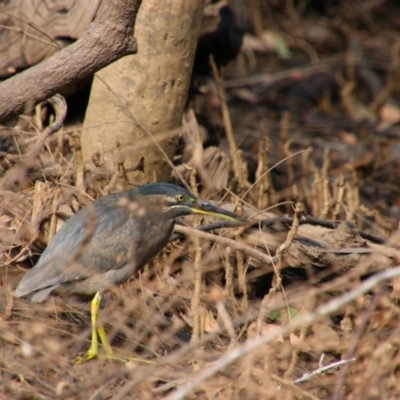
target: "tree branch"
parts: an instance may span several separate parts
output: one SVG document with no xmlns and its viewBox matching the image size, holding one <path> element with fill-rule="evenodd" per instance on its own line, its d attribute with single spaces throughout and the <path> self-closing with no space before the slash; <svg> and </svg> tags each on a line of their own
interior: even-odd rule
<svg viewBox="0 0 400 400">
<path fill-rule="evenodd" d="M 0 84 L 0 122 L 8 119 L 25 111 L 31 110 L 35 105 L 49 98 L 76 83 L 90 76 L 97 71 L 124 56 L 137 53 L 137 42 L 133 35 L 134 24 L 141 0 L 108 0 L 102 2 L 97 13 L 95 21 L 91 23 L 80 39 L 73 44 L 58 52 L 48 59 L 9 79 Z"/>
</svg>

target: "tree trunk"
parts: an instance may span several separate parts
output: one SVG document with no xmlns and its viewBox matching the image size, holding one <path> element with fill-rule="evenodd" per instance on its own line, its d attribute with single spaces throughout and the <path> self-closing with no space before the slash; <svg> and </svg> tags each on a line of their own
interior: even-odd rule
<svg viewBox="0 0 400 400">
<path fill-rule="evenodd" d="M 131 184 L 145 183 L 154 180 L 165 181 L 170 178 L 171 160 L 175 152 L 177 138 L 176 131 L 180 127 L 185 106 L 204 5 L 204 0 L 175 0 L 171 1 L 143 0 L 136 22 L 135 35 L 138 41 L 139 51 L 135 57 L 128 56 L 105 68 L 95 75 L 81 139 L 85 168 L 95 173 L 100 164 L 108 173 L 114 174 L 123 163 L 124 171 L 132 170 L 142 156 L 144 158 L 144 172 L 131 172 L 127 174 Z M 154 144 L 151 135 L 160 144 L 162 151 Z"/>
</svg>

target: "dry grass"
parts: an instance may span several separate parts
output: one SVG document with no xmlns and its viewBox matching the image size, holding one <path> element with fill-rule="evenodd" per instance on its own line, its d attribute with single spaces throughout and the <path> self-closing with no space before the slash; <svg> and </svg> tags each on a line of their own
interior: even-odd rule
<svg viewBox="0 0 400 400">
<path fill-rule="evenodd" d="M 279 61 L 275 54 L 247 44 L 241 57 L 226 74 L 232 78 L 225 83 L 214 69 L 216 88 L 193 103 L 197 116 L 203 112 L 215 129 L 225 133 L 216 146 L 203 147 L 209 138 L 191 110 L 185 117 L 182 136 L 184 148 L 172 180 L 182 175 L 194 191 L 200 189 L 200 194 L 218 192 L 228 208 L 235 209 L 251 220 L 252 226 L 194 230 L 193 226 L 210 224 L 216 221 L 186 219 L 176 230 L 178 235 L 145 270 L 106 296 L 101 313 L 116 352 L 127 355 L 137 355 L 153 363 L 119 363 L 100 358 L 81 365 L 72 364 L 76 354 L 87 349 L 90 330 L 89 305 L 55 297 L 38 306 L 12 296 L 15 287 L 66 219 L 93 199 L 127 184 L 124 173 L 106 177 L 93 160 L 96 183 L 85 190 L 79 143 L 79 123 L 49 137 L 37 156 L 26 159 L 43 139 L 35 118 L 24 117 L 25 124 L 1 129 L 0 180 L 0 398 L 21 399 L 223 399 L 399 399 L 400 334 L 399 329 L 400 261 L 398 223 L 399 186 L 399 148 L 396 117 L 400 98 L 393 76 L 399 73 L 397 53 L 384 46 L 379 54 L 391 59 L 381 63 L 379 73 L 368 67 L 376 44 L 372 31 L 383 22 L 365 4 L 364 22 L 368 28 L 363 39 L 363 63 L 356 66 L 349 61 L 351 51 L 342 43 L 338 60 L 320 60 L 321 45 L 300 32 L 313 26 L 315 16 L 295 9 L 290 1 L 285 9 L 273 5 L 263 6 L 249 1 L 248 8 L 255 32 L 261 37 L 268 20 L 296 54 L 307 54 L 314 63 L 287 71 L 272 65 L 269 78 L 259 74 L 257 86 L 251 79 L 237 79 L 257 62 L 259 70 Z M 345 2 L 332 11 L 328 33 L 336 33 L 338 15 L 350 36 L 357 26 L 355 8 Z M 373 78 L 359 67 L 363 66 L 376 74 L 383 86 L 381 94 L 366 99 L 358 80 Z M 310 104 L 308 96 L 290 91 L 300 82 L 321 86 L 322 95 Z M 309 81 L 322 71 L 330 87 Z M 367 124 L 360 116 L 368 108 L 370 115 Z M 285 18 L 292 22 L 289 30 Z M 278 108 L 284 103 L 287 111 Z"/>
<path fill-rule="evenodd" d="M 354 223 L 334 223 L 324 219 L 304 219 L 301 202 L 292 213 L 294 220 L 258 210 L 251 196 L 244 197 L 242 213 L 253 221 L 252 227 L 213 230 L 220 237 L 177 226 L 177 232 L 185 233 L 187 240 L 176 239 L 138 276 L 108 295 L 101 314 L 118 353 L 138 355 L 153 362 L 149 365 L 133 363 L 125 364 L 98 359 L 82 365 L 73 365 L 73 358 L 87 347 L 89 332 L 88 305 L 55 298 L 39 306 L 12 297 L 12 293 L 25 269 L 55 233 L 59 225 L 91 198 L 61 180 L 55 183 L 37 180 L 34 189 L 18 190 L 18 182 L 9 190 L 2 192 L 2 239 L 1 334 L 2 392 L 8 398 L 152 398 L 179 399 L 191 394 L 199 398 L 323 398 L 331 397 L 380 398 L 383 390 L 397 397 L 397 357 L 398 336 L 397 275 L 380 277 L 381 271 L 397 271 L 399 253 L 396 247 L 396 235 L 385 244 L 380 229 L 375 229 L 375 236 L 359 230 Z M 307 172 L 311 178 L 309 206 L 320 217 L 342 217 L 344 209 L 351 215 L 360 215 L 360 205 L 347 200 L 357 187 L 339 182 L 324 187 L 329 168 L 313 168 Z M 70 162 L 65 169 L 60 165 L 61 177 L 75 176 Z M 298 192 L 302 191 L 301 182 L 296 182 Z M 190 227 L 194 222 L 189 219 L 184 222 Z M 370 275 L 376 281 L 363 280 Z M 237 196 L 230 196 L 237 203 Z"/>
</svg>

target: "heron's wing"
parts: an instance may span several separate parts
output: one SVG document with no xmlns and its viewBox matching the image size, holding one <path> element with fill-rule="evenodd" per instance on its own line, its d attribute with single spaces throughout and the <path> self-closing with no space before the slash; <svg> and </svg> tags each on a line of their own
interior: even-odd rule
<svg viewBox="0 0 400 400">
<path fill-rule="evenodd" d="M 130 215 L 128 207 L 120 207 L 108 196 L 98 200 L 91 205 L 81 210 L 66 222 L 59 231 L 44 252 L 38 262 L 24 277 L 16 290 L 15 295 L 20 297 L 35 291 L 64 283 L 82 279 L 104 272 L 110 269 L 117 269 L 126 264 L 130 252 L 128 235 L 133 235 L 132 219 L 128 225 Z"/>
</svg>

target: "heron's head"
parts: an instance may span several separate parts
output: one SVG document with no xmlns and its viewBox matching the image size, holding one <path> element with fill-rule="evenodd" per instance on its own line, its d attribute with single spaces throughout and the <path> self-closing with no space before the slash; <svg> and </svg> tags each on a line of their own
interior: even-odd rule
<svg viewBox="0 0 400 400">
<path fill-rule="evenodd" d="M 196 198 L 193 194 L 178 186 L 167 183 L 155 183 L 142 186 L 136 189 L 137 193 L 144 197 L 145 202 L 148 195 L 148 204 L 153 206 L 154 212 L 168 217 L 168 219 L 173 219 L 192 214 L 196 214 L 215 217 L 231 221 L 242 220 L 241 217 L 234 213 L 219 207 L 217 207 L 207 201 Z"/>
</svg>

